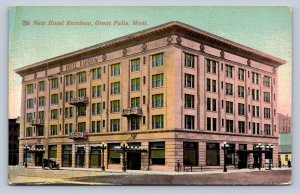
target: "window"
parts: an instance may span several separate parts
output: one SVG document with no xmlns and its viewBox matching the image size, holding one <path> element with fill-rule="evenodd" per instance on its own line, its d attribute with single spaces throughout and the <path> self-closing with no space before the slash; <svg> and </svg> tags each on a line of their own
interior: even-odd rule
<svg viewBox="0 0 300 194">
<path fill-rule="evenodd" d="M 86 88 L 81 88 L 83 89 L 78 89 L 78 97 L 83 98 L 87 97 L 86 96 Z"/>
<path fill-rule="evenodd" d="M 26 137 L 32 137 L 33 133 L 32 127 L 26 127 L 26 135 L 25 133 Z"/>
<path fill-rule="evenodd" d="M 100 133 L 102 124 L 101 121 L 92 121 L 92 128 L 91 133 Z"/>
<path fill-rule="evenodd" d="M 226 83 L 226 95 L 233 95 L 233 84 Z"/>
<path fill-rule="evenodd" d="M 133 117 L 132 119 L 131 117 L 130 123 L 130 127 L 132 128 L 129 128 L 133 131 L 134 130 L 139 130 L 140 128 L 140 122 L 141 118 L 139 117 Z"/>
<path fill-rule="evenodd" d="M 147 117 L 143 116 L 143 125 L 147 124 L 146 123 L 146 118 Z"/>
<path fill-rule="evenodd" d="M 39 107 L 41 107 L 45 106 L 45 97 L 44 96 L 40 96 L 38 99 L 39 103 L 38 101 L 39 105 Z"/>
<path fill-rule="evenodd" d="M 217 129 L 217 119 L 215 118 L 207 117 L 206 128 L 208 131 L 216 131 Z"/>
<path fill-rule="evenodd" d="M 194 88 L 194 75 L 188 74 L 185 73 L 185 87 L 188 88 Z"/>
<path fill-rule="evenodd" d="M 220 165 L 219 152 L 219 143 L 206 143 L 206 165 L 209 166 L 218 166 Z"/>
<path fill-rule="evenodd" d="M 260 93 L 259 95 L 259 90 L 253 89 L 252 90 L 252 99 L 258 101 L 259 99 Z"/>
<path fill-rule="evenodd" d="M 66 107 L 65 110 L 65 118 L 72 118 L 73 116 L 73 107 Z"/>
<path fill-rule="evenodd" d="M 146 82 L 146 76 L 143 76 L 143 83 L 145 86 Z"/>
<path fill-rule="evenodd" d="M 227 148 L 226 159 L 226 164 L 229 165 L 235 165 L 235 144 L 228 144 L 229 147 Z"/>
<path fill-rule="evenodd" d="M 45 116 L 45 112 L 43 111 L 39 111 L 38 114 L 38 118 L 42 120 L 44 120 Z"/>
<path fill-rule="evenodd" d="M 35 114 L 33 113 L 28 113 L 26 114 L 27 122 L 31 122 L 35 116 Z"/>
<path fill-rule="evenodd" d="M 164 102 L 163 95 L 164 94 L 155 94 L 157 95 L 152 95 L 152 107 L 155 108 L 159 107 L 163 107 Z"/>
<path fill-rule="evenodd" d="M 57 120 L 58 118 L 58 109 L 54 109 L 52 110 L 51 111 L 51 119 L 53 120 Z"/>
<path fill-rule="evenodd" d="M 207 80 L 207 91 L 214 92 L 216 92 L 216 80 L 208 79 Z"/>
<path fill-rule="evenodd" d="M 140 97 L 134 97 L 136 98 L 131 98 L 131 107 L 140 107 Z"/>
<path fill-rule="evenodd" d="M 243 69 L 239 69 L 238 73 L 238 77 L 240 78 L 238 78 L 240 81 L 244 81 L 245 79 L 245 70 Z"/>
<path fill-rule="evenodd" d="M 217 62 L 209 59 L 207 59 L 207 72 L 211 73 L 216 74 L 216 70 Z"/>
<path fill-rule="evenodd" d="M 51 104 L 53 105 L 58 104 L 58 94 L 51 94 Z"/>
<path fill-rule="evenodd" d="M 113 100 L 115 101 L 111 101 L 111 113 L 115 113 L 120 112 L 120 100 Z"/>
<path fill-rule="evenodd" d="M 258 73 L 252 72 L 252 83 L 257 84 L 259 84 L 259 79 L 260 75 Z"/>
<path fill-rule="evenodd" d="M 65 126 L 65 135 L 67 135 L 71 133 L 72 133 L 73 129 L 72 130 L 73 126 L 72 123 L 66 123 Z"/>
<path fill-rule="evenodd" d="M 140 78 L 134 78 L 136 79 L 132 79 L 131 82 L 131 91 L 139 91 L 140 89 Z"/>
<path fill-rule="evenodd" d="M 238 97 L 240 97 L 244 98 L 245 90 L 246 89 L 242 86 L 238 86 Z"/>
<path fill-rule="evenodd" d="M 152 88 L 161 87 L 163 86 L 164 78 L 164 74 L 161 73 L 161 74 L 152 75 Z"/>
<path fill-rule="evenodd" d="M 78 116 L 86 116 L 86 106 L 85 105 L 82 105 L 78 106 Z"/>
<path fill-rule="evenodd" d="M 226 102 L 226 113 L 233 114 L 233 102 L 227 101 Z"/>
<path fill-rule="evenodd" d="M 233 133 L 234 131 L 233 120 L 227 120 L 226 118 L 226 132 L 228 132 Z"/>
<path fill-rule="evenodd" d="M 111 65 L 111 76 L 119 76 L 120 74 L 120 63 L 116 64 Z"/>
<path fill-rule="evenodd" d="M 264 77 L 263 85 L 267 87 L 271 87 L 271 77 L 265 76 Z"/>
<path fill-rule="evenodd" d="M 241 103 L 238 103 L 238 115 L 245 115 L 245 105 Z"/>
<path fill-rule="evenodd" d="M 190 166 L 198 166 L 198 143 L 196 142 L 183 142 L 183 165 Z"/>
<path fill-rule="evenodd" d="M 227 65 L 226 66 L 226 77 L 232 78 L 233 76 L 233 66 Z"/>
<path fill-rule="evenodd" d="M 264 108 L 264 118 L 266 119 L 270 119 L 271 117 L 271 109 L 269 108 Z"/>
<path fill-rule="evenodd" d="M 62 167 L 71 167 L 72 165 L 72 145 L 62 145 Z"/>
<path fill-rule="evenodd" d="M 267 135 L 272 135 L 271 132 L 272 134 L 271 129 L 271 125 L 269 124 L 265 124 L 264 127 L 264 134 Z"/>
<path fill-rule="evenodd" d="M 50 128 L 50 136 L 58 135 L 57 125 L 51 125 Z"/>
<path fill-rule="evenodd" d="M 73 97 L 73 91 L 66 91 L 65 94 L 65 101 L 67 102 L 69 102 L 73 99 L 74 95 Z"/>
<path fill-rule="evenodd" d="M 121 153 L 116 150 L 115 151 L 115 147 L 119 147 L 121 145 L 118 143 L 110 143 L 112 144 L 108 144 L 108 159 L 109 157 L 108 163 L 111 164 L 120 164 L 120 161 Z"/>
<path fill-rule="evenodd" d="M 259 135 L 259 131 L 260 131 L 259 127 L 259 123 L 252 123 L 252 130 L 253 134 Z"/>
<path fill-rule="evenodd" d="M 102 106 L 101 108 L 102 103 L 93 103 L 92 106 L 92 115 L 100 115 L 102 112 Z"/>
<path fill-rule="evenodd" d="M 45 82 L 44 81 L 40 81 L 38 84 L 39 90 L 41 92 L 45 91 Z"/>
<path fill-rule="evenodd" d="M 56 161 L 57 159 L 57 146 L 55 145 L 49 145 L 48 148 L 48 157 L 51 161 L 52 160 Z"/>
<path fill-rule="evenodd" d="M 216 99 L 208 98 L 207 99 L 207 103 L 206 101 L 207 105 L 207 110 L 210 111 L 217 111 L 216 108 L 217 110 Z"/>
<path fill-rule="evenodd" d="M 140 71 L 140 59 L 139 58 L 137 59 L 131 60 L 131 72 L 136 72 Z"/>
<path fill-rule="evenodd" d="M 152 118 L 152 129 L 160 129 L 164 128 L 164 115 L 153 115 Z"/>
<path fill-rule="evenodd" d="M 259 117 L 260 116 L 259 112 L 260 114 L 259 106 L 252 106 L 252 116 L 255 117 Z"/>
<path fill-rule="evenodd" d="M 57 89 L 58 87 L 58 78 L 55 78 L 51 79 L 51 89 Z"/>
<path fill-rule="evenodd" d="M 121 90 L 120 83 L 121 82 L 113 82 L 115 83 L 111 83 L 111 94 L 120 94 L 120 88 Z"/>
<path fill-rule="evenodd" d="M 92 69 L 92 80 L 97 80 L 101 79 L 101 67 L 94 69 Z"/>
<path fill-rule="evenodd" d="M 195 68 L 194 67 L 194 56 L 190 54 L 185 53 L 185 67 Z"/>
<path fill-rule="evenodd" d="M 65 84 L 66 86 L 70 86 L 74 84 L 75 80 L 75 76 L 71 74 L 70 75 L 66 75 L 65 78 Z"/>
<path fill-rule="evenodd" d="M 111 119 L 111 127 L 110 131 L 113 132 L 121 131 L 120 130 L 120 119 Z"/>
<path fill-rule="evenodd" d="M 78 122 L 78 127 L 77 131 L 80 132 L 85 132 L 86 130 L 86 123 L 84 122 Z"/>
<path fill-rule="evenodd" d="M 264 92 L 264 102 L 269 103 L 271 102 L 271 94 L 268 92 Z"/>
<path fill-rule="evenodd" d="M 194 95 L 186 94 L 185 95 L 185 108 L 194 108 Z"/>
<path fill-rule="evenodd" d="M 165 142 L 151 142 L 149 143 L 150 157 L 150 165 L 165 165 Z"/>
<path fill-rule="evenodd" d="M 246 126 L 245 128 L 245 122 L 243 121 L 238 121 L 239 134 L 240 133 L 245 133 L 246 129 L 245 131 Z"/>
<path fill-rule="evenodd" d="M 34 91 L 34 85 L 33 84 L 29 84 L 28 86 L 27 84 L 27 94 L 32 94 Z"/>
<path fill-rule="evenodd" d="M 152 55 L 152 67 L 156 67 L 163 66 L 164 61 L 163 60 L 163 53 L 159 53 L 159 54 Z"/>
<path fill-rule="evenodd" d="M 27 109 L 33 108 L 34 106 L 34 98 L 29 98 L 31 99 L 27 99 Z"/>
<path fill-rule="evenodd" d="M 101 97 L 101 85 L 96 85 L 98 86 L 92 86 L 92 98 L 97 98 Z"/>
<path fill-rule="evenodd" d="M 191 115 L 185 115 L 185 129 L 195 129 L 194 122 L 195 124 L 195 117 Z"/>
</svg>

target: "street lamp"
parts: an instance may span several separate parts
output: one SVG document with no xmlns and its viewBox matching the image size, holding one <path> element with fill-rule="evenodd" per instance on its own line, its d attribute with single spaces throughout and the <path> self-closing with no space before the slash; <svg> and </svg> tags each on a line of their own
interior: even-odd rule
<svg viewBox="0 0 300 194">
<path fill-rule="evenodd" d="M 270 171 L 273 163 L 273 147 L 275 147 L 271 144 L 267 144 L 269 145 L 266 145 L 266 149 L 267 148 L 270 153 L 271 151 L 271 158 L 268 160 L 270 160 L 269 163 L 269 169 Z"/>
<path fill-rule="evenodd" d="M 102 155 L 102 168 L 101 166 L 103 172 L 104 170 L 105 172 L 104 159 L 104 151 L 106 148 L 105 144 L 103 142 L 100 146 L 101 151 Z"/>
<path fill-rule="evenodd" d="M 127 151 L 128 147 L 127 143 L 122 143 L 124 144 L 120 147 L 122 151 L 122 157 L 123 155 L 122 162 L 123 166 L 122 169 L 125 173 L 126 172 L 126 168 L 125 157 L 126 149 Z"/>
<path fill-rule="evenodd" d="M 224 151 L 224 167 L 223 172 L 227 172 L 227 165 L 226 167 L 227 164 L 226 159 L 227 153 L 228 147 L 229 149 L 229 144 L 228 144 L 225 142 L 224 141 L 222 148 Z"/>
<path fill-rule="evenodd" d="M 261 154 L 262 148 L 263 147 L 261 143 L 260 142 L 257 146 L 256 144 L 257 151 L 258 149 L 259 161 L 259 170 L 261 170 L 261 162 L 262 158 Z"/>
<path fill-rule="evenodd" d="M 24 166 L 26 169 L 28 165 L 27 162 L 27 152 L 28 152 L 30 148 L 31 147 L 26 144 L 24 147 L 25 153 L 25 158 L 24 156 L 25 162 Z"/>
</svg>

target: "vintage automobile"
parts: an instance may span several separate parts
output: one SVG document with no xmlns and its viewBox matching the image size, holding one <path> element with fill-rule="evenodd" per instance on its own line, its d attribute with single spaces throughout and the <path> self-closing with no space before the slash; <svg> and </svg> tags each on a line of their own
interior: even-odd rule
<svg viewBox="0 0 300 194">
<path fill-rule="evenodd" d="M 45 169 L 47 167 L 52 170 L 53 169 L 57 169 L 58 170 L 60 166 L 59 165 L 56 161 L 48 159 L 43 159 L 42 168 Z"/>
</svg>

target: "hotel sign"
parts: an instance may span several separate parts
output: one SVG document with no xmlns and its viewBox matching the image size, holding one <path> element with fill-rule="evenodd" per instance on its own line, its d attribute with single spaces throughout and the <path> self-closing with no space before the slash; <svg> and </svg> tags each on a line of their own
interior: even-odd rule
<svg viewBox="0 0 300 194">
<path fill-rule="evenodd" d="M 87 66 L 95 64 L 99 62 L 100 62 L 100 57 L 98 56 L 94 56 L 96 57 L 90 57 L 92 58 L 85 59 L 71 63 L 70 63 L 66 65 L 66 71 L 72 70 L 73 69 Z"/>
</svg>

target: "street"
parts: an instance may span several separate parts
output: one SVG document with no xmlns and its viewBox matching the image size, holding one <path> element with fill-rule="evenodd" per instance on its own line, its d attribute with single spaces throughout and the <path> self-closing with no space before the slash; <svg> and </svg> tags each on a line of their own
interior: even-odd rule
<svg viewBox="0 0 300 194">
<path fill-rule="evenodd" d="M 20 185 L 278 185 L 282 184 L 286 185 L 291 183 L 291 169 L 278 169 L 270 171 L 264 170 L 259 171 L 251 169 L 237 170 L 228 171 L 226 174 L 221 171 L 201 172 L 168 172 L 135 171 L 121 172 L 102 172 L 98 170 L 79 170 L 73 169 L 51 170 L 44 170 L 40 168 L 27 168 L 16 166 L 9 166 L 8 173 L 9 171 L 9 184 Z"/>
</svg>

